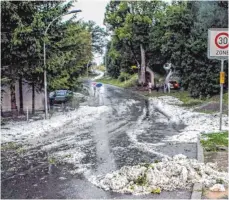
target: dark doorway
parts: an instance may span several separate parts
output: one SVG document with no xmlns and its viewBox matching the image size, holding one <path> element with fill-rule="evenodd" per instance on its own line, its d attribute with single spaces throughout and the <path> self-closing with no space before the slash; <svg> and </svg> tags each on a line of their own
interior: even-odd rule
<svg viewBox="0 0 229 200">
<path fill-rule="evenodd" d="M 152 82 L 151 79 L 151 75 L 148 71 L 145 73 L 146 79 L 147 84 L 148 82 Z"/>
</svg>

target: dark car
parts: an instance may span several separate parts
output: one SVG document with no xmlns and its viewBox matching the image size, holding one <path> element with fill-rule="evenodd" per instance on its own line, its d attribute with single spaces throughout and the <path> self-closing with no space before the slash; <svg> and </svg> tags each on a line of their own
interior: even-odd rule
<svg viewBox="0 0 229 200">
<path fill-rule="evenodd" d="M 73 95 L 73 92 L 68 90 L 57 90 L 55 91 L 50 93 L 49 95 L 50 105 L 57 104 L 65 103 L 71 99 Z"/>
<path fill-rule="evenodd" d="M 180 86 L 178 82 L 176 81 L 169 81 L 170 85 L 170 89 L 175 89 L 176 90 L 180 89 Z"/>
</svg>

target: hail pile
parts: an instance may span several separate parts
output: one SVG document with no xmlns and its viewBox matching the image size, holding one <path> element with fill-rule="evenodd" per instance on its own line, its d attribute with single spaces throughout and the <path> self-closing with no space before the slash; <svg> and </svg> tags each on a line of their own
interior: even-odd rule
<svg viewBox="0 0 229 200">
<path fill-rule="evenodd" d="M 212 163 L 206 163 L 208 164 L 200 163 L 194 159 L 187 159 L 186 156 L 180 154 L 170 158 L 164 158 L 161 162 L 149 164 L 141 164 L 134 166 L 125 166 L 118 170 L 108 174 L 103 177 L 99 176 L 91 178 L 91 181 L 99 187 L 103 188 L 105 190 L 111 190 L 116 192 L 138 194 L 159 193 L 163 190 L 171 191 L 177 189 L 188 189 L 195 183 L 203 183 L 203 185 L 207 187 L 211 187 L 219 181 L 225 183 L 223 184 L 228 184 L 228 177 L 227 173 L 217 171 L 217 165 Z"/>
</svg>

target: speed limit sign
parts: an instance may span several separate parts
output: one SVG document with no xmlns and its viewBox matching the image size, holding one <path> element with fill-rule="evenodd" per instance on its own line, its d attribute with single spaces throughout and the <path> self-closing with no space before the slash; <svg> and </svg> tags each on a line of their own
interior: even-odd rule
<svg viewBox="0 0 229 200">
<path fill-rule="evenodd" d="M 228 59 L 228 55 L 229 55 L 228 51 L 229 41 L 228 29 L 219 28 L 215 28 L 213 29 L 209 29 L 208 32 L 208 58 L 211 59 Z"/>
<path fill-rule="evenodd" d="M 228 59 L 228 52 L 229 40 L 228 29 L 218 28 L 213 28 L 208 30 L 208 58 L 211 59 L 216 59 L 221 60 L 220 83 L 220 118 L 219 129 L 222 130 L 222 122 L 223 96 L 223 85 L 225 82 L 224 62 L 224 61 Z"/>
</svg>

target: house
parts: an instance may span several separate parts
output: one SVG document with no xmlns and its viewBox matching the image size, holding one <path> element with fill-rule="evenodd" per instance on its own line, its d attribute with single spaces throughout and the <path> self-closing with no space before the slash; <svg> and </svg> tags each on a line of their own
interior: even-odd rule
<svg viewBox="0 0 229 200">
<path fill-rule="evenodd" d="M 6 86 L 1 88 L 3 92 L 1 93 L 2 97 L 1 108 L 3 113 L 11 111 L 11 95 L 10 86 Z M 32 92 L 31 88 L 27 83 L 23 83 L 22 89 L 23 93 L 23 103 L 24 111 L 26 111 L 28 107 L 29 112 L 30 111 L 32 110 Z M 44 92 L 39 93 L 35 92 L 35 110 L 44 110 Z M 18 111 L 20 106 L 19 93 L 19 84 L 18 80 L 15 84 L 16 106 L 17 108 Z"/>
</svg>

